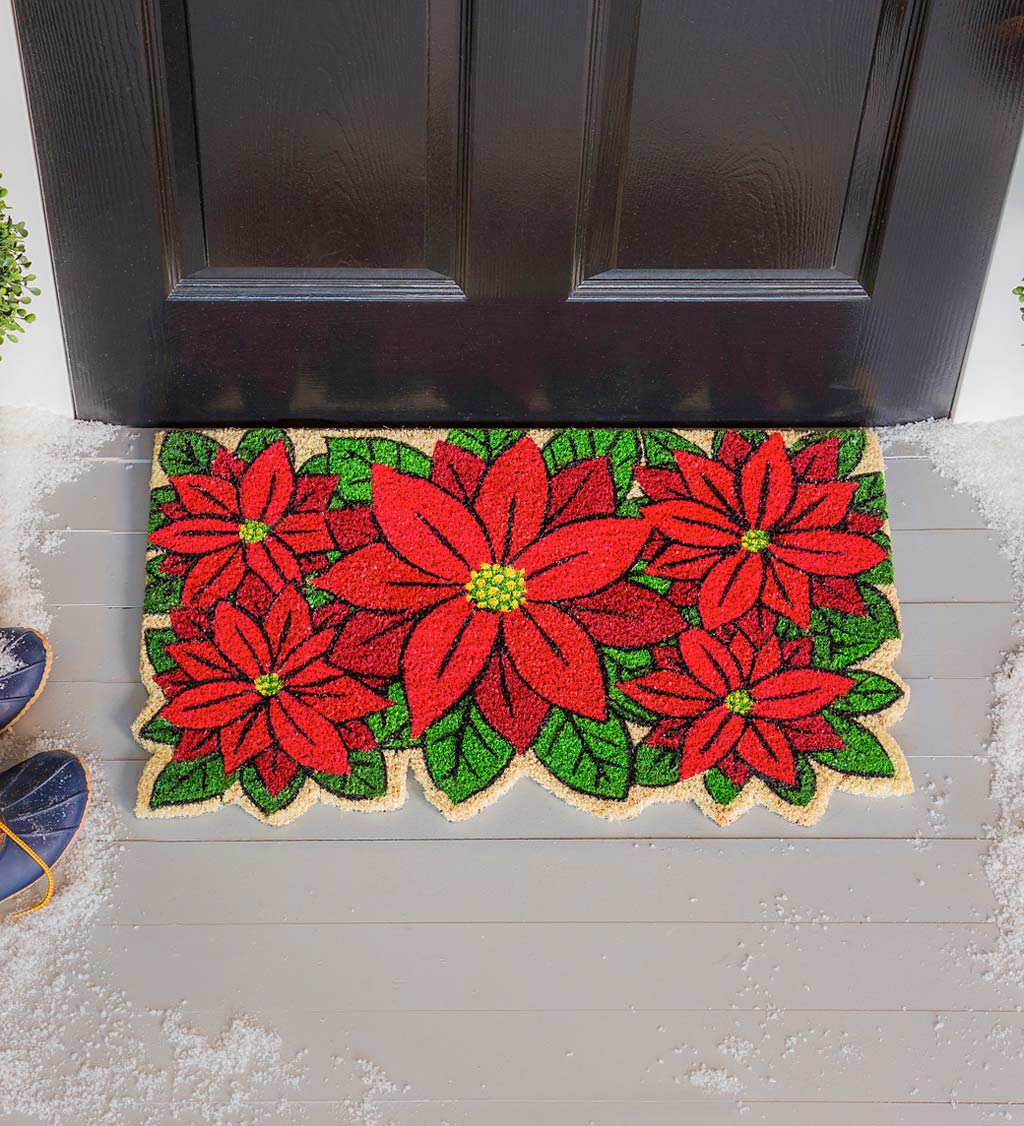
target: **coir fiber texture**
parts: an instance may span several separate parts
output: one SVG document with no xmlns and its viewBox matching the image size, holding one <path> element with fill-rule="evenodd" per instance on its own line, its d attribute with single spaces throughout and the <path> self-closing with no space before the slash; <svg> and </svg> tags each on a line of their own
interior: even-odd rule
<svg viewBox="0 0 1024 1126">
<path fill-rule="evenodd" d="M 431 802 L 450 820 L 473 816 L 525 774 L 586 812 L 613 818 L 636 816 L 648 803 L 691 800 L 721 825 L 759 803 L 798 823 L 815 823 L 835 788 L 872 795 L 905 794 L 912 788 L 906 761 L 887 730 L 906 706 L 906 688 L 890 667 L 901 645 L 880 449 L 872 432 L 636 429 L 331 431 L 261 429 L 165 432 L 157 436 L 153 467 L 141 671 L 150 697 L 134 731 L 151 756 L 139 788 L 139 816 L 190 816 L 234 802 L 272 825 L 289 822 L 317 801 L 352 810 L 389 811 L 404 804 L 409 765 Z"/>
</svg>

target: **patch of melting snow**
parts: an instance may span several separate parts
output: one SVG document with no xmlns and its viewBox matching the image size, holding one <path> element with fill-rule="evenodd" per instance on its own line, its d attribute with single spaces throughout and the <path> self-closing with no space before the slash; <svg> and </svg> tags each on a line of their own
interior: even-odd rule
<svg viewBox="0 0 1024 1126">
<path fill-rule="evenodd" d="M 5 677 L 23 668 L 24 664 L 18 655 L 18 650 L 20 646 L 20 638 L 10 634 L 0 634 L 0 677 Z"/>
<path fill-rule="evenodd" d="M 741 1087 L 740 1081 L 724 1068 L 701 1064 L 690 1069 L 688 1075 L 691 1085 L 707 1093 L 715 1095 L 735 1096 L 739 1094 Z"/>
</svg>

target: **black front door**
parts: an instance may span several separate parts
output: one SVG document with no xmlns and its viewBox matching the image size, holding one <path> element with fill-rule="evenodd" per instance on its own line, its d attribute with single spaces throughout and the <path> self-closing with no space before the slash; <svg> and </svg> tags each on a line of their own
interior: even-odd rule
<svg viewBox="0 0 1024 1126">
<path fill-rule="evenodd" d="M 948 414 L 1021 121 L 1020 0 L 226 0 L 15 0 L 79 415 L 135 423 L 254 420 L 533 420 L 719 422 L 884 422 Z"/>
</svg>

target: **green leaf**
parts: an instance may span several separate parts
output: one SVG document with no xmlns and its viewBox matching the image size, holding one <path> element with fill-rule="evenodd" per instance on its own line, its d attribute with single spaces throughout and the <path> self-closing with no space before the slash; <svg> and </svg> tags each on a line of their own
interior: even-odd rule
<svg viewBox="0 0 1024 1126">
<path fill-rule="evenodd" d="M 140 738 L 175 746 L 180 742 L 182 731 L 162 717 L 158 715 L 152 718 L 140 731 Z"/>
<path fill-rule="evenodd" d="M 387 767 L 384 754 L 378 749 L 368 751 L 349 751 L 349 759 L 350 773 L 341 775 L 314 772 L 312 776 L 319 785 L 332 794 L 354 801 L 380 798 L 387 793 Z"/>
<path fill-rule="evenodd" d="M 830 706 L 830 711 L 848 715 L 872 714 L 885 710 L 903 696 L 902 689 L 894 682 L 876 673 L 859 670 L 850 670 L 847 674 L 856 680 L 856 684 L 845 694 L 834 701 Z"/>
<path fill-rule="evenodd" d="M 635 564 L 627 576 L 628 580 L 654 590 L 658 593 L 665 594 L 671 589 L 671 580 L 646 574 L 647 563 L 643 560 Z"/>
<path fill-rule="evenodd" d="M 851 505 L 855 510 L 877 516 L 883 519 L 887 516 L 886 499 L 883 474 L 879 471 L 850 478 L 858 486 Z"/>
<path fill-rule="evenodd" d="M 894 611 L 885 596 L 873 587 L 861 585 L 860 590 L 868 611 L 866 615 L 858 616 L 831 609 L 817 609 L 812 613 L 811 632 L 814 637 L 814 664 L 820 668 L 837 671 L 862 660 L 875 651 L 886 641 L 901 635 Z"/>
<path fill-rule="evenodd" d="M 807 434 L 796 441 L 791 448 L 794 453 L 825 440 L 835 437 L 839 437 L 838 466 L 839 477 L 845 477 L 860 463 L 866 444 L 866 432 L 859 429 L 837 429 Z"/>
<path fill-rule="evenodd" d="M 742 792 L 742 788 L 731 781 L 719 767 L 715 766 L 708 769 L 703 776 L 703 780 L 706 791 L 717 804 L 725 806 L 731 803 Z"/>
<path fill-rule="evenodd" d="M 177 494 L 173 486 L 159 486 L 151 490 L 150 497 L 149 518 L 147 532 L 152 532 L 168 523 L 169 519 L 161 510 L 161 505 L 173 502 L 177 499 Z"/>
<path fill-rule="evenodd" d="M 177 642 L 177 636 L 172 628 L 152 628 L 145 631 L 145 640 L 147 652 L 154 673 L 159 675 L 177 667 L 175 660 L 167 653 L 166 647 Z"/>
<path fill-rule="evenodd" d="M 674 451 L 681 450 L 707 458 L 707 452 L 672 430 L 664 429 L 641 430 L 645 460 L 648 465 L 657 468 L 672 468 L 676 466 Z"/>
<path fill-rule="evenodd" d="M 450 431 L 446 439 L 448 443 L 472 453 L 490 463 L 512 446 L 526 433 L 522 430 L 503 428 L 480 428 L 472 429 L 460 428 Z"/>
<path fill-rule="evenodd" d="M 219 444 L 206 435 L 189 431 L 169 431 L 165 436 L 161 445 L 159 456 L 159 462 L 165 473 L 170 477 L 182 475 L 207 473 L 219 448 Z"/>
<path fill-rule="evenodd" d="M 305 782 L 306 774 L 301 768 L 286 787 L 278 795 L 271 794 L 259 775 L 255 766 L 248 764 L 241 768 L 241 782 L 244 793 L 263 814 L 269 816 L 284 808 L 294 800 Z"/>
<path fill-rule="evenodd" d="M 768 431 L 761 429 L 740 429 L 735 431 L 756 449 L 768 438 Z M 725 429 L 716 430 L 712 442 L 712 456 L 717 458 L 725 436 L 729 431 Z"/>
<path fill-rule="evenodd" d="M 840 750 L 813 752 L 813 759 L 841 773 L 865 777 L 894 777 L 895 767 L 885 750 L 874 734 L 862 725 L 834 713 L 834 707 L 825 711 L 825 718 L 845 743 L 845 747 Z"/>
<path fill-rule="evenodd" d="M 653 656 L 649 649 L 628 650 L 607 647 L 601 652 L 606 674 L 606 679 L 609 685 L 609 705 L 613 712 L 628 721 L 650 726 L 658 722 L 658 716 L 623 693 L 616 685 L 620 682 L 631 680 L 643 675 L 650 670 L 653 664 Z"/>
<path fill-rule="evenodd" d="M 284 431 L 278 428 L 264 427 L 251 429 L 245 432 L 240 440 L 236 449 L 236 456 L 247 462 L 251 462 L 262 452 L 278 441 L 283 441 L 290 460 L 295 455 L 291 440 Z"/>
<path fill-rule="evenodd" d="M 512 745 L 490 726 L 477 706 L 461 704 L 433 724 L 424 732 L 422 745 L 425 761 L 432 780 L 454 804 L 461 804 L 489 786 L 504 772 L 516 753 Z"/>
<path fill-rule="evenodd" d="M 676 784 L 679 780 L 681 751 L 663 747 L 652 747 L 642 743 L 636 747 L 634 763 L 634 780 L 638 785 L 650 787 L 661 787 Z"/>
<path fill-rule="evenodd" d="M 777 618 L 776 630 L 776 634 L 781 641 L 797 640 L 797 639 L 808 636 L 810 631 L 803 629 L 790 619 L 782 615 Z"/>
<path fill-rule="evenodd" d="M 887 552 L 887 557 L 875 566 L 857 577 L 857 582 L 882 585 L 893 584 L 894 576 L 891 555 L 891 543 L 888 536 L 880 532 L 870 537 Z"/>
<path fill-rule="evenodd" d="M 774 793 L 788 804 L 802 807 L 810 803 L 816 794 L 816 778 L 813 768 L 809 763 L 804 755 L 796 755 L 796 783 L 791 787 L 770 779 L 765 780 Z"/>
<path fill-rule="evenodd" d="M 328 455 L 325 453 L 312 456 L 306 460 L 298 470 L 298 474 L 303 476 L 312 475 L 325 475 L 329 473 L 328 462 Z"/>
<path fill-rule="evenodd" d="M 171 760 L 156 778 L 150 798 L 150 807 L 155 809 L 171 805 L 187 804 L 204 801 L 222 795 L 235 779 L 224 774 L 223 761 L 219 751 L 196 759 L 178 762 Z"/>
<path fill-rule="evenodd" d="M 383 438 L 328 438 L 327 472 L 340 476 L 336 492 L 347 503 L 368 503 L 371 499 L 372 466 L 376 464 L 389 466 L 407 474 L 428 478 L 431 467 L 430 459 L 420 451 L 406 444 Z"/>
<path fill-rule="evenodd" d="M 555 708 L 541 731 L 535 748 L 538 758 L 562 782 L 579 792 L 605 798 L 620 800 L 627 795 L 630 784 L 630 753 L 628 736 L 622 720 L 614 716 L 604 723 Z"/>
<path fill-rule="evenodd" d="M 164 613 L 181 606 L 181 597 L 184 581 L 183 577 L 166 575 L 160 572 L 160 565 L 166 556 L 161 555 L 146 561 L 146 571 L 147 577 L 144 598 L 144 611 L 148 614 Z"/>
<path fill-rule="evenodd" d="M 322 606 L 327 605 L 337 600 L 336 596 L 332 593 L 314 585 L 312 581 L 312 576 L 307 576 L 304 583 L 303 590 L 303 595 L 311 609 L 315 610 Z"/>
<path fill-rule="evenodd" d="M 633 480 L 633 471 L 640 458 L 640 446 L 636 430 L 630 429 L 616 430 L 598 430 L 573 427 L 556 432 L 545 445 L 543 452 L 545 463 L 551 473 L 584 460 L 601 457 L 608 457 L 617 497 L 621 501 L 630 490 Z"/>
<path fill-rule="evenodd" d="M 393 702 L 391 707 L 367 716 L 366 720 L 377 741 L 378 745 L 385 748 L 404 749 L 411 745 L 411 719 L 403 688 L 398 682 L 389 687 L 387 695 Z"/>
</svg>

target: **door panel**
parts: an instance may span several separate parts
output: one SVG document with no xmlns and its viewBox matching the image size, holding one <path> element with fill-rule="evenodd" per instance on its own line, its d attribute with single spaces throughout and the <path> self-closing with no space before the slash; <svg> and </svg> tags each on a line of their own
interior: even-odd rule
<svg viewBox="0 0 1024 1126">
<path fill-rule="evenodd" d="M 948 412 L 1021 123 L 1021 0 L 526 0 L 15 0 L 79 414 L 137 423 L 263 420 L 557 420 L 703 422 L 887 422 Z"/>
</svg>

